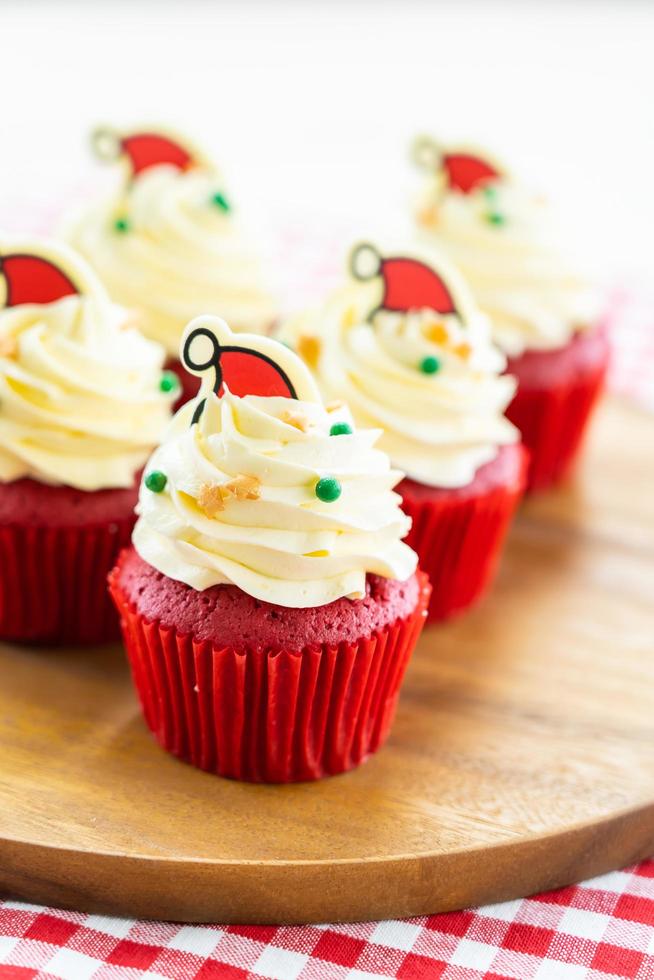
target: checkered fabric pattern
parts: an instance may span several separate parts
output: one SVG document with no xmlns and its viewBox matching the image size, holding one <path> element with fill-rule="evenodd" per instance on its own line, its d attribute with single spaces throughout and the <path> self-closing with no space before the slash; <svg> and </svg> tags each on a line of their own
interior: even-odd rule
<svg viewBox="0 0 654 980">
<path fill-rule="evenodd" d="M 8 901 L 0 904 L 0 980 L 200 980 L 468 980 L 654 980 L 654 860 L 641 865 L 538 896 L 477 909 L 405 920 L 354 924 L 286 927 L 262 926 L 189 926 L 87 915 Z"/>
</svg>

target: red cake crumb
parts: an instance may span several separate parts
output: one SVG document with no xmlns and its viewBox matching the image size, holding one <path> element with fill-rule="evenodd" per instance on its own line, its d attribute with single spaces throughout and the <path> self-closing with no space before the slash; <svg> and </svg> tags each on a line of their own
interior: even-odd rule
<svg viewBox="0 0 654 980">
<path fill-rule="evenodd" d="M 311 646 L 355 641 L 410 615 L 418 605 L 421 585 L 417 572 L 404 583 L 369 574 L 366 583 L 366 596 L 359 600 L 341 598 L 327 605 L 313 608 L 290 608 L 257 600 L 233 585 L 216 585 L 201 592 L 162 574 L 142 559 L 132 547 L 122 552 L 111 578 L 140 615 L 165 627 L 173 627 L 180 633 L 192 633 L 195 639 L 206 640 L 221 646 L 258 647 L 269 649 L 304 649 Z"/>
</svg>

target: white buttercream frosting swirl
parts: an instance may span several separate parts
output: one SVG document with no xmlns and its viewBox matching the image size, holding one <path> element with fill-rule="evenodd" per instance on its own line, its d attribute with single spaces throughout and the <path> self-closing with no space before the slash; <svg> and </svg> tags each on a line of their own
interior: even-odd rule
<svg viewBox="0 0 654 980">
<path fill-rule="evenodd" d="M 370 322 L 367 315 L 380 302 L 379 283 L 356 283 L 337 291 L 323 306 L 286 323 L 281 334 L 302 353 L 306 351 L 325 397 L 345 399 L 359 425 L 383 428 L 379 446 L 390 456 L 392 463 L 414 480 L 435 487 L 460 487 L 472 482 L 477 468 L 496 457 L 499 446 L 517 441 L 518 433 L 503 414 L 515 391 L 515 380 L 502 374 L 507 361 L 492 344 L 488 319 L 473 307 L 459 282 L 457 308 L 465 311 L 463 318 L 458 314 L 440 315 L 428 309 L 402 313 L 379 311 Z M 423 369 L 435 361 L 437 369 L 433 374 Z M 457 281 L 450 269 L 450 281 Z"/>
<path fill-rule="evenodd" d="M 0 482 L 29 477 L 47 483 L 69 485 L 83 490 L 128 487 L 165 430 L 175 394 L 159 391 L 165 352 L 127 325 L 127 314 L 96 290 L 93 296 L 72 295 L 45 305 L 21 305 L 0 310 Z"/>
<path fill-rule="evenodd" d="M 225 210 L 214 202 L 214 195 L 221 192 L 221 182 L 213 171 L 199 167 L 182 172 L 166 164 L 150 168 L 134 178 L 127 189 L 87 208 L 66 224 L 65 233 L 70 242 L 90 261 L 116 300 L 140 313 L 140 327 L 147 336 L 163 344 L 170 356 L 177 356 L 181 333 L 189 320 L 200 313 L 216 313 L 228 319 L 236 331 L 267 332 L 277 311 L 260 259 L 237 214 Z"/>
<path fill-rule="evenodd" d="M 157 470 L 167 478 L 163 492 L 154 492 L 142 483 L 133 540 L 140 557 L 166 575 L 200 591 L 217 584 L 233 584 L 257 599 L 289 607 L 317 607 L 345 596 L 354 599 L 363 597 L 368 572 L 404 581 L 416 570 L 416 554 L 401 541 L 411 527 L 392 489 L 403 475 L 391 469 L 388 457 L 375 446 L 380 432 L 356 430 L 349 434 L 329 435 L 334 422 L 353 421 L 344 407 L 329 413 L 320 403 L 279 397 L 234 396 L 226 388 L 221 398 L 210 392 L 198 422 L 191 424 L 198 400 L 185 405 L 173 419 L 167 437 L 149 461 L 145 475 Z M 341 496 L 326 503 L 316 496 L 317 481 L 328 476 L 340 482 Z"/>
<path fill-rule="evenodd" d="M 589 276 L 566 248 L 552 210 L 545 198 L 530 191 L 507 175 L 467 193 L 445 189 L 442 174 L 427 180 L 416 212 L 422 239 L 442 250 L 462 273 L 482 310 L 491 318 L 494 341 L 510 356 L 519 355 L 528 349 L 553 349 L 566 345 L 575 332 L 593 325 L 598 315 L 599 303 L 597 290 L 591 285 Z"/>
</svg>

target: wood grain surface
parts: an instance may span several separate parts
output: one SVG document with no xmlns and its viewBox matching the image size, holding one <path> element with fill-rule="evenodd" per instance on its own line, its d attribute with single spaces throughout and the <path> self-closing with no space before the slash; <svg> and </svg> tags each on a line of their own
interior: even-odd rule
<svg viewBox="0 0 654 980">
<path fill-rule="evenodd" d="M 107 913 L 191 921 L 245 922 L 311 922 L 405 916 L 512 898 L 578 880 L 654 853 L 654 421 L 634 409 L 608 402 L 598 414 L 584 462 L 568 486 L 526 503 L 516 521 L 495 590 L 476 611 L 449 625 L 425 630 L 409 669 L 394 730 L 387 747 L 357 771 L 317 783 L 278 787 L 237 784 L 194 770 L 162 752 L 145 732 L 120 648 L 56 651 L 0 646 L 0 891 L 33 901 Z"/>
</svg>

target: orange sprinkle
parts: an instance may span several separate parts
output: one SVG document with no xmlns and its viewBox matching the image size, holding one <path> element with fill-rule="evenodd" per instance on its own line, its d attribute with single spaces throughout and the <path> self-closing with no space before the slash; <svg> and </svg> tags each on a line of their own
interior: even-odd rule
<svg viewBox="0 0 654 980">
<path fill-rule="evenodd" d="M 350 306 L 343 315 L 342 321 L 342 325 L 347 328 L 353 327 L 360 319 L 357 310 L 355 306 Z"/>
<path fill-rule="evenodd" d="M 447 328 L 443 322 L 436 322 L 429 325 L 425 332 L 428 339 L 437 344 L 445 344 L 449 338 L 449 334 Z"/>
<path fill-rule="evenodd" d="M 10 358 L 14 356 L 17 350 L 17 341 L 15 337 L 10 335 L 0 336 L 0 357 Z"/>
<path fill-rule="evenodd" d="M 261 484 L 259 479 L 253 476 L 242 474 L 237 477 L 225 485 L 225 489 L 238 500 L 256 500 L 260 498 L 261 494 Z"/>
<path fill-rule="evenodd" d="M 204 485 L 201 489 L 197 499 L 198 505 L 208 517 L 213 518 L 216 514 L 225 510 L 226 503 L 232 497 L 238 501 L 259 499 L 261 495 L 261 485 L 259 480 L 255 477 L 242 474 L 225 484 L 217 485 Z"/>
<path fill-rule="evenodd" d="M 281 419 L 285 423 L 294 427 L 303 432 L 306 432 L 309 424 L 306 418 L 300 414 L 295 412 L 287 411 L 282 414 Z"/>
<path fill-rule="evenodd" d="M 201 489 L 197 499 L 198 505 L 210 519 L 225 509 L 225 501 L 229 495 L 224 486 L 212 485 L 204 485 Z"/>
<path fill-rule="evenodd" d="M 454 347 L 454 352 L 464 360 L 469 358 L 472 352 L 471 346 L 467 343 L 463 342 Z"/>
<path fill-rule="evenodd" d="M 344 407 L 345 403 L 341 400 L 337 399 L 329 402 L 325 407 L 327 412 L 330 413 L 338 410 Z"/>
<path fill-rule="evenodd" d="M 297 342 L 297 349 L 300 356 L 308 365 L 312 369 L 316 368 L 319 360 L 321 349 L 321 344 L 319 339 L 315 337 L 307 335 L 300 335 Z"/>
<path fill-rule="evenodd" d="M 425 207 L 420 210 L 417 215 L 418 222 L 424 225 L 432 225 L 437 223 L 438 217 L 438 206 L 434 204 Z"/>
</svg>

